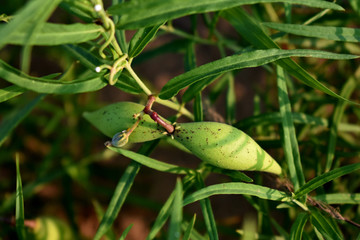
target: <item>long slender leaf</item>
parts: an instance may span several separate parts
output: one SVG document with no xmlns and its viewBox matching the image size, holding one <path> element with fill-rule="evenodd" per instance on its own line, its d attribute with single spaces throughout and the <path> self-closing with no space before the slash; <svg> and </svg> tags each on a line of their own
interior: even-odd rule
<svg viewBox="0 0 360 240">
<path fill-rule="evenodd" d="M 288 94 L 285 77 L 285 74 L 283 70 L 280 66 L 277 66 L 277 75 L 278 95 L 280 111 L 280 114 L 282 118 L 282 126 L 283 134 L 282 143 L 284 147 L 284 151 L 285 155 L 288 165 L 290 173 L 291 181 L 293 182 L 295 190 L 299 189 L 305 182 L 305 178 L 303 172 L 297 139 L 295 129 L 293 123 L 291 112 L 291 105 Z"/>
<path fill-rule="evenodd" d="M 24 223 L 24 218 L 25 220 L 24 213 L 24 200 L 22 186 L 19 163 L 19 156 L 17 153 L 16 158 L 16 211 L 15 215 L 16 227 L 17 234 L 20 240 L 26 239 Z"/>
<path fill-rule="evenodd" d="M 159 29 L 163 24 L 159 24 L 152 27 L 144 28 L 138 30 L 135 34 L 131 40 L 129 44 L 129 58 L 133 58 L 140 54 L 150 41 L 154 38 L 156 34 Z"/>
<path fill-rule="evenodd" d="M 280 113 L 266 113 L 246 118 L 234 124 L 234 126 L 240 129 L 245 129 L 261 125 L 266 125 L 280 123 L 282 122 L 282 118 Z M 329 128 L 329 123 L 328 119 L 317 117 L 303 113 L 296 112 L 292 112 L 291 114 L 294 123 L 310 125 L 317 126 L 321 126 Z M 338 131 L 345 131 L 356 132 L 356 133 L 360 132 L 360 126 L 353 124 L 343 123 L 339 123 L 338 127 Z"/>
<path fill-rule="evenodd" d="M 241 194 L 255 196 L 264 199 L 276 201 L 282 201 L 286 202 L 290 201 L 290 197 L 284 192 L 279 191 L 274 189 L 257 185 L 245 183 L 237 183 L 231 182 L 233 183 L 229 183 L 217 184 L 206 187 L 191 194 L 184 199 L 184 206 L 197 201 L 214 195 L 227 194 Z"/>
<path fill-rule="evenodd" d="M 156 170 L 164 172 L 167 172 L 179 174 L 185 174 L 190 171 L 190 170 L 191 169 L 187 170 L 186 169 L 175 165 L 162 162 L 146 156 L 127 150 L 121 148 L 107 147 L 110 149 L 127 157 L 143 165 Z"/>
<path fill-rule="evenodd" d="M 315 209 L 311 209 L 311 215 L 312 223 L 323 236 L 326 239 L 331 239 L 340 240 L 344 239 L 340 230 L 333 219 L 329 217 L 325 217 L 319 210 Z"/>
<path fill-rule="evenodd" d="M 28 42 L 27 35 L 25 31 L 21 30 L 14 33 L 10 36 L 12 37 L 8 39 L 8 44 L 22 45 L 26 44 L 33 45 L 58 45 L 72 43 L 79 43 L 87 41 L 98 38 L 103 31 L 103 29 L 101 26 L 94 24 L 82 24 L 78 23 L 72 24 L 63 24 L 45 23 L 39 31 L 32 37 L 30 42 Z M 0 31 L 5 27 L 7 26 L 1 26 Z M 25 24 L 24 29 L 29 28 Z"/>
<path fill-rule="evenodd" d="M 101 65 L 103 64 L 102 61 L 90 52 L 88 50 L 76 45 L 70 44 L 68 44 L 63 46 L 66 51 L 67 51 L 83 64 L 85 66 L 94 71 L 96 67 Z"/>
<path fill-rule="evenodd" d="M 123 232 L 120 237 L 119 240 L 125 240 L 127 235 L 131 229 L 133 225 L 134 224 L 130 224 Z"/>
<path fill-rule="evenodd" d="M 96 233 L 93 240 L 99 240 L 109 229 L 113 223 L 126 199 L 134 181 L 136 176 L 142 166 L 138 162 L 132 161 L 127 167 L 118 184 L 111 199 L 108 207 L 102 220 L 101 221 Z M 139 154 L 149 155 L 156 145 L 157 145 L 158 141 L 154 141 L 143 144 L 139 150 Z"/>
<path fill-rule="evenodd" d="M 247 14 L 243 9 L 239 8 L 234 8 L 222 12 L 222 16 L 226 18 L 241 35 L 250 43 L 257 48 L 263 49 L 274 48 L 280 48 L 263 30 L 260 23 L 256 20 Z M 313 88 L 321 91 L 331 96 L 347 101 L 350 100 L 345 99 L 334 92 L 320 82 L 314 78 L 306 71 L 291 59 L 285 58 L 286 59 L 281 59 L 275 62 L 285 69 L 289 75 L 290 74 L 305 84 Z"/>
<path fill-rule="evenodd" d="M 6 101 L 23 93 L 24 93 L 25 89 L 22 88 L 15 85 L 14 85 L 1 89 L 0 90 L 0 103 Z"/>
<path fill-rule="evenodd" d="M 210 200 L 208 197 L 207 197 L 200 200 L 200 204 L 202 211 L 205 223 L 210 240 L 217 240 L 219 239 L 218 234 L 216 222 L 213 212 Z M 203 178 L 199 175 L 197 177 L 197 188 L 201 190 L 205 189 L 205 186 Z"/>
<path fill-rule="evenodd" d="M 132 29 L 150 26 L 186 15 L 217 11 L 230 8 L 241 5 L 261 3 L 283 2 L 293 4 L 308 5 L 306 6 L 321 8 L 327 8 L 337 10 L 343 10 L 343 8 L 338 5 L 326 1 L 296 0 L 244 0 L 240 1 L 234 0 L 199 0 L 195 1 L 189 0 L 170 0 L 166 1 L 156 0 L 140 0 L 136 1 L 132 1 L 110 7 L 108 11 L 110 14 L 122 16 L 121 17 L 117 25 L 118 28 L 123 28 Z"/>
<path fill-rule="evenodd" d="M 132 185 L 137 174 L 140 169 L 141 165 L 136 162 L 132 161 L 128 166 L 121 178 L 116 188 L 115 188 L 113 196 L 106 211 L 104 216 L 101 221 L 96 233 L 93 239 L 101 239 L 102 236 L 106 234 L 109 229 L 117 216 L 129 192 Z"/>
<path fill-rule="evenodd" d="M 266 26 L 280 31 L 303 36 L 321 38 L 330 40 L 350 42 L 360 42 L 360 29 L 356 28 L 337 27 L 323 26 L 310 26 L 294 24 L 269 23 L 268 23 L 262 23 Z"/>
<path fill-rule="evenodd" d="M 16 16 L 10 23 L 5 25 L 5 27 L 1 29 L 0 34 L 1 38 L 0 39 L 0 50 L 5 44 L 9 43 L 9 41 L 13 36 L 16 32 L 23 31 L 26 35 L 29 38 L 36 29 L 41 25 L 43 21 L 49 17 L 52 12 L 61 1 L 62 0 L 34 0 L 29 2 L 25 6 L 25 7 L 21 9 L 15 14 Z M 30 27 L 24 28 L 25 26 L 29 26 L 30 23 Z"/>
<path fill-rule="evenodd" d="M 318 195 L 313 197 L 314 199 L 320 201 L 330 204 L 360 204 L 360 193 L 331 193 L 333 194 L 328 194 Z"/>
<path fill-rule="evenodd" d="M 198 92 L 199 93 L 206 87 L 217 79 L 218 79 L 219 76 L 214 76 L 212 77 L 206 78 L 202 80 L 196 82 L 188 87 L 188 88 L 185 92 L 182 97 L 182 101 L 185 102 L 185 103 L 190 101 L 197 96 Z"/>
<path fill-rule="evenodd" d="M 182 209 L 183 193 L 183 189 L 182 184 L 180 179 L 177 179 L 175 190 L 175 195 L 174 200 L 172 206 L 172 210 L 168 234 L 168 239 L 171 240 L 180 239 L 181 235 L 181 230 L 182 214 L 183 216 Z"/>
<path fill-rule="evenodd" d="M 302 236 L 305 225 L 309 218 L 309 215 L 306 213 L 300 213 L 297 217 L 291 228 L 290 233 L 290 240 L 299 240 L 303 239 Z"/>
<path fill-rule="evenodd" d="M 103 79 L 101 75 L 95 74 L 88 78 L 84 79 L 79 79 L 72 81 L 68 82 L 64 82 L 57 80 L 49 80 L 45 78 L 40 78 L 28 76 L 25 75 L 20 72 L 6 63 L 0 59 L 0 76 L 9 82 L 10 82 L 26 89 L 27 89 L 42 93 L 68 94 L 80 93 L 98 90 L 106 86 L 107 84 Z"/>
<path fill-rule="evenodd" d="M 330 53 L 328 52 L 302 49 L 292 50 L 270 49 L 266 50 L 257 50 L 249 52 L 246 52 L 240 55 L 234 55 L 223 58 L 201 66 L 178 76 L 170 80 L 162 89 L 159 95 L 160 98 L 164 99 L 168 99 L 174 96 L 182 89 L 190 85 L 207 77 L 216 76 L 222 73 L 238 69 L 254 67 L 260 66 L 283 58 L 294 57 L 311 57 L 331 59 L 350 59 L 357 58 L 357 56 L 351 55 Z"/>
<path fill-rule="evenodd" d="M 163 226 L 169 217 L 171 213 L 171 207 L 173 203 L 175 196 L 175 192 L 174 190 L 160 210 L 158 215 L 152 228 L 151 229 L 149 234 L 146 239 L 149 240 L 151 240 L 155 238 L 157 234 Z"/>
<path fill-rule="evenodd" d="M 327 154 L 326 162 L 325 167 L 325 172 L 329 171 L 331 169 L 335 154 L 336 144 L 338 132 L 338 126 L 342 117 L 344 114 L 345 108 L 347 104 L 347 103 L 343 101 L 339 101 L 336 106 L 334 112 L 331 124 L 329 135 Z M 354 78 L 350 78 L 345 84 L 340 94 L 341 96 L 348 99 L 357 86 L 357 82 Z"/>
<path fill-rule="evenodd" d="M 192 230 L 193 230 L 196 218 L 196 214 L 195 213 L 192 219 L 188 225 L 184 233 L 183 240 L 189 240 L 191 236 Z"/>
<path fill-rule="evenodd" d="M 40 95 L 23 107 L 14 111 L 11 115 L 9 115 L 5 118 L 3 120 L 0 125 L 0 146 L 3 144 L 6 138 L 17 125 L 32 111 L 37 104 L 37 103 L 41 101 L 44 96 L 45 95 Z"/>
<path fill-rule="evenodd" d="M 354 164 L 349 165 L 339 168 L 338 168 L 323 174 L 314 178 L 302 186 L 299 190 L 295 192 L 295 194 L 294 198 L 296 199 L 301 197 L 326 183 L 344 175 L 348 174 L 352 172 L 360 169 L 360 163 L 356 163 Z"/>
</svg>

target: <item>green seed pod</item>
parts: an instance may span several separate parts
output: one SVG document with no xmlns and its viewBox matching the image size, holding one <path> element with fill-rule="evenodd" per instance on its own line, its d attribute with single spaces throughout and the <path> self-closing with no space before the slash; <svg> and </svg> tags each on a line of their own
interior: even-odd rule
<svg viewBox="0 0 360 240">
<path fill-rule="evenodd" d="M 115 134 L 120 133 L 125 130 L 132 127 L 136 121 L 133 117 L 133 115 L 139 113 L 144 109 L 144 105 L 139 104 L 130 102 L 120 102 L 103 107 L 97 111 L 91 112 L 85 112 L 83 115 L 86 119 L 107 136 L 112 138 Z M 164 136 L 163 132 L 166 131 L 151 119 L 148 115 L 144 115 L 142 119 L 136 128 L 131 134 L 128 139 L 128 142 L 131 143 L 143 142 L 153 140 Z"/>
<path fill-rule="evenodd" d="M 35 226 L 33 230 L 34 238 L 34 239 L 39 240 L 62 240 L 75 239 L 73 232 L 67 223 L 59 219 L 58 219 L 51 217 L 40 217 L 35 220 Z"/>
<path fill-rule="evenodd" d="M 229 125 L 215 122 L 195 122 L 193 123 L 187 123 L 177 124 L 177 128 L 174 133 L 174 139 L 179 142 L 191 151 L 191 152 L 202 160 L 221 168 L 235 170 L 259 171 L 263 171 L 281 175 L 281 168 L 275 160 L 267 153 L 249 136 L 240 130 Z"/>
</svg>

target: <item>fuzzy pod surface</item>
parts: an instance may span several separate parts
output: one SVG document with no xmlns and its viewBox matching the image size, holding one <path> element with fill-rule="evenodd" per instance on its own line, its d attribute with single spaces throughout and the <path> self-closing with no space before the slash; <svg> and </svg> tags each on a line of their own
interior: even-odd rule
<svg viewBox="0 0 360 240">
<path fill-rule="evenodd" d="M 85 112 L 83 115 L 85 119 L 86 119 L 105 135 L 109 137 L 113 137 L 117 133 L 127 129 L 131 127 L 136 121 L 133 117 L 133 115 L 139 113 L 144 109 L 144 105 L 139 104 L 131 102 L 120 102 L 108 105 L 100 109 L 93 112 Z M 144 115 L 142 119 L 137 127 L 132 133 L 129 138 L 129 143 L 133 143 L 142 142 L 153 140 L 165 136 L 163 133 L 165 130 L 152 120 L 148 115 Z"/>
<path fill-rule="evenodd" d="M 281 168 L 277 162 L 250 137 L 239 129 L 226 124 L 215 122 L 195 122 L 191 123 L 183 123 L 177 124 L 178 129 L 173 134 L 175 140 L 179 142 L 202 160 L 220 168 L 235 170 L 258 171 L 262 171 L 277 174 L 281 174 Z"/>
</svg>

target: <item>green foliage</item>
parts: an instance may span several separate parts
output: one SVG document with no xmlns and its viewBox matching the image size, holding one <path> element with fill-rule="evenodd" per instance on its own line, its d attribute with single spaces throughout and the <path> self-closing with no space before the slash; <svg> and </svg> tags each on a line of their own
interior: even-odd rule
<svg viewBox="0 0 360 240">
<path fill-rule="evenodd" d="M 359 239 L 360 171 L 360 107 L 359 27 L 360 6 L 357 0 L 331 2 L 323 0 L 127 0 L 115 0 L 104 3 L 100 0 L 21 0 L 4 3 L 0 12 L 0 200 L 0 239 L 122 239 L 131 238 L 154 239 L 249 239 Z"/>
</svg>

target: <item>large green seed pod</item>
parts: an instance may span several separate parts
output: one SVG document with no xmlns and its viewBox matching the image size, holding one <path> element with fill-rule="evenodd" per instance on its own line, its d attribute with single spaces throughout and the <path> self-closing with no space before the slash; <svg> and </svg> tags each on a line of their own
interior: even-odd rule
<svg viewBox="0 0 360 240">
<path fill-rule="evenodd" d="M 229 125 L 215 122 L 195 122 L 193 123 L 185 123 L 177 124 L 177 129 L 174 133 L 174 139 L 179 142 L 191 151 L 191 152 L 202 160 L 221 168 L 236 170 L 259 171 L 263 171 L 281 175 L 281 168 L 275 160 L 266 152 L 249 136 L 240 130 Z"/>
<path fill-rule="evenodd" d="M 131 127 L 137 121 L 133 117 L 133 115 L 139 113 L 144 109 L 144 105 L 139 104 L 131 102 L 120 102 L 103 107 L 97 111 L 91 112 L 86 112 L 82 115 L 91 123 L 103 133 L 109 137 L 113 137 L 117 133 L 121 132 Z M 128 140 L 129 143 L 143 142 L 153 140 L 164 136 L 163 132 L 166 131 L 152 120 L 148 115 L 144 115 L 142 119 L 137 127 L 131 134 Z"/>
</svg>

